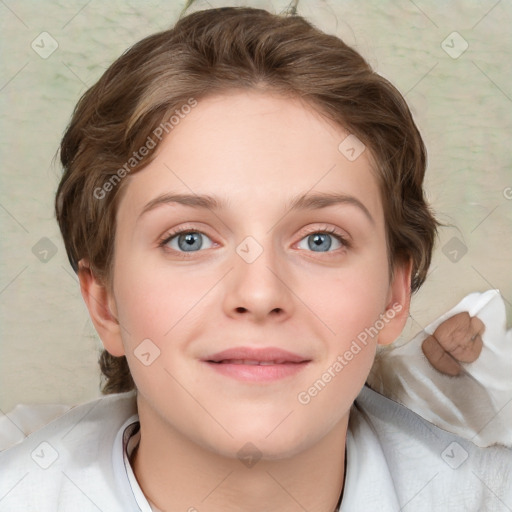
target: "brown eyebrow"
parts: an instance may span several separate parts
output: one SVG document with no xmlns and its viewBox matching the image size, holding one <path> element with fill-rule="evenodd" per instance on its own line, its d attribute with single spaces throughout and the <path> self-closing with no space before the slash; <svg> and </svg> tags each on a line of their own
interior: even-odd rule
<svg viewBox="0 0 512 512">
<path fill-rule="evenodd" d="M 337 194 L 318 193 L 314 194 L 305 194 L 292 198 L 286 211 L 291 211 L 313 209 L 319 209 L 338 204 L 350 204 L 356 206 L 362 211 L 372 224 L 376 224 L 367 207 L 358 199 L 352 196 L 344 194 Z M 146 204 L 139 216 L 139 217 L 161 205 L 175 203 L 196 208 L 200 208 L 212 210 L 217 210 L 225 208 L 225 203 L 221 200 L 208 195 L 186 194 L 162 194 Z"/>
<path fill-rule="evenodd" d="M 305 194 L 292 199 L 289 208 L 290 210 L 311 209 L 319 209 L 339 204 L 350 204 L 359 208 L 365 215 L 372 224 L 376 224 L 368 209 L 360 200 L 353 196 L 342 194 L 314 193 L 316 194 Z"/>
<path fill-rule="evenodd" d="M 197 208 L 201 208 L 213 210 L 217 210 L 224 207 L 223 203 L 211 196 L 205 195 L 179 194 L 163 194 L 158 196 L 150 201 L 145 205 L 138 218 L 139 219 L 146 213 L 162 205 L 176 203 Z"/>
</svg>

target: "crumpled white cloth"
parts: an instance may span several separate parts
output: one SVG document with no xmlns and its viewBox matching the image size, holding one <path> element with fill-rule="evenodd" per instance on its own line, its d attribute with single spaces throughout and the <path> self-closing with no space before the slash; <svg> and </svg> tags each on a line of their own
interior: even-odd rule
<svg viewBox="0 0 512 512">
<path fill-rule="evenodd" d="M 498 443 L 512 448 L 512 329 L 506 331 L 506 316 L 504 303 L 498 290 L 491 290 L 481 293 L 473 293 L 467 296 L 457 305 L 430 324 L 410 341 L 399 346 L 390 346 L 379 350 L 368 381 L 372 389 L 395 401 L 404 405 L 425 419 L 445 430 L 456 434 L 484 448 Z M 433 368 L 423 354 L 421 347 L 422 341 L 446 319 L 464 310 L 479 318 L 486 325 L 482 338 L 484 345 L 480 356 L 474 363 L 461 363 L 466 371 L 458 377 L 445 376 Z M 70 409 L 69 405 L 27 405 L 19 404 L 9 413 L 0 417 L 0 451 L 20 442 L 28 435 Z"/>
<path fill-rule="evenodd" d="M 8 448 L 24 440 L 26 436 L 42 427 L 63 414 L 72 407 L 68 405 L 58 404 L 39 404 L 35 405 L 21 404 L 17 404 L 9 413 L 0 416 L 0 451 Z"/>
<path fill-rule="evenodd" d="M 506 313 L 504 301 L 498 290 L 489 290 L 482 293 L 471 293 L 449 311 L 430 324 L 410 341 L 400 346 L 385 347 L 378 352 L 368 383 L 372 389 L 403 405 L 437 426 L 471 441 L 478 446 L 485 447 L 497 444 L 512 447 L 512 329 L 506 331 Z M 431 366 L 421 350 L 421 344 L 446 319 L 465 310 L 472 316 L 477 316 L 486 326 L 482 335 L 483 349 L 478 359 L 472 363 L 460 363 L 465 370 L 460 376 L 452 377 L 441 374 Z"/>
</svg>

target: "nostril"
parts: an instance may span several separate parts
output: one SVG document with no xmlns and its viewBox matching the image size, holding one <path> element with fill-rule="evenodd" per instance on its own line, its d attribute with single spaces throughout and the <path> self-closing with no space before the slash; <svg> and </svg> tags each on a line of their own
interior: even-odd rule
<svg viewBox="0 0 512 512">
<path fill-rule="evenodd" d="M 238 313 L 247 313 L 249 310 L 247 308 L 243 307 L 238 307 L 234 310 Z M 281 314 L 283 311 L 283 309 L 281 308 L 275 308 L 270 311 L 271 314 Z"/>
</svg>

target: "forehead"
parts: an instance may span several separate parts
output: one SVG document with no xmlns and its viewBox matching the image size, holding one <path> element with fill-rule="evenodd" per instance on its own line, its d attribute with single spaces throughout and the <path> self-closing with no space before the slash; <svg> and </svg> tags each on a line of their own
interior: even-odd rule
<svg viewBox="0 0 512 512">
<path fill-rule="evenodd" d="M 157 148 L 158 155 L 147 167 L 129 177 L 126 190 L 120 206 L 129 202 L 131 212 L 141 211 L 148 202 L 163 193 L 206 194 L 221 198 L 227 204 L 263 215 L 261 208 L 270 208 L 271 204 L 288 205 L 291 197 L 310 192 L 341 193 L 354 196 L 363 203 L 375 219 L 382 219 L 382 209 L 377 181 L 374 174 L 370 152 L 366 149 L 355 159 L 347 159 L 343 142 L 350 135 L 348 131 L 328 120 L 303 101 L 265 92 L 249 91 L 233 91 L 201 99 L 195 108 L 182 118 Z"/>
</svg>

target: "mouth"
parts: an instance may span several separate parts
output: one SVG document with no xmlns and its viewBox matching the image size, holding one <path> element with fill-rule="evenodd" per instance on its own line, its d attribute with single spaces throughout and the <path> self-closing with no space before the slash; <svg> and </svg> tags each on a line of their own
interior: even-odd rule
<svg viewBox="0 0 512 512">
<path fill-rule="evenodd" d="M 220 352 L 208 357 L 202 361 L 219 374 L 243 381 L 263 382 L 274 381 L 295 375 L 307 366 L 311 359 L 275 347 L 263 348 L 237 347 Z"/>
<path fill-rule="evenodd" d="M 301 364 L 301 362 L 293 362 L 285 360 L 279 360 L 265 361 L 246 359 L 227 359 L 219 361 L 207 361 L 215 364 L 227 364 L 250 365 L 260 365 L 264 366 L 267 365 L 292 364 Z"/>
</svg>

